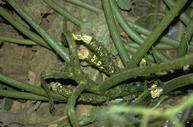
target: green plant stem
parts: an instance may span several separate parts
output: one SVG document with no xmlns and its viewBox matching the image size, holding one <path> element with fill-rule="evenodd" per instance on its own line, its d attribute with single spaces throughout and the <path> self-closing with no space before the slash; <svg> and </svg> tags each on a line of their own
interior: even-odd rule
<svg viewBox="0 0 193 127">
<path fill-rule="evenodd" d="M 28 28 L 23 25 L 12 16 L 3 8 L 0 6 L 0 15 L 3 17 L 11 24 L 23 34 L 38 44 L 47 48 L 49 48 L 48 44 L 44 42 L 44 40 L 38 35 L 33 32 L 31 32 Z"/>
<path fill-rule="evenodd" d="M 41 96 L 36 95 L 31 93 L 25 92 L 21 92 L 10 90 L 0 90 L 0 96 L 6 97 L 19 99 L 34 100 L 39 101 L 37 100 L 44 101 L 48 101 L 48 98 Z"/>
<path fill-rule="evenodd" d="M 126 113 L 143 114 L 155 116 L 166 117 L 166 118 L 171 117 L 169 118 L 173 117 L 177 117 L 176 116 L 177 113 L 178 115 L 179 111 L 182 111 L 188 107 L 192 105 L 193 105 L 193 94 L 190 95 L 190 96 L 179 104 L 175 106 L 172 108 L 166 110 L 165 112 L 150 108 L 144 107 L 140 107 L 134 106 L 136 107 L 130 106 L 111 106 L 108 110 L 107 112 L 110 113 L 119 113 L 123 112 Z"/>
<path fill-rule="evenodd" d="M 12 38 L 14 37 L 2 36 L 0 34 L 0 41 L 4 41 L 17 44 L 26 45 L 38 45 L 36 43 L 28 39 Z"/>
<path fill-rule="evenodd" d="M 102 4 L 104 12 L 104 13 L 108 27 L 109 30 L 111 35 L 116 48 L 117 48 L 118 52 L 123 63 L 126 68 L 128 65 L 129 60 L 128 55 L 122 41 L 117 29 L 115 21 L 112 13 L 112 9 L 111 9 L 109 0 L 102 0 Z"/>
<path fill-rule="evenodd" d="M 0 74 L 0 81 L 1 81 L 13 87 L 14 87 L 27 91 L 41 96 L 45 96 L 46 98 L 46 94 L 44 90 L 39 87 L 31 85 L 32 84 L 23 83 L 13 79 L 9 77 L 2 74 Z"/>
<path fill-rule="evenodd" d="M 186 25 L 189 23 L 190 19 L 190 18 L 185 12 L 180 15 L 180 20 Z M 175 4 L 174 0 L 164 0 L 164 1 L 170 9 L 171 8 L 175 5 Z"/>
<path fill-rule="evenodd" d="M 187 53 L 189 44 L 192 38 L 193 32 L 193 17 L 192 17 L 186 28 L 185 32 L 182 37 L 180 45 L 178 46 L 177 53 L 177 57 L 181 57 L 185 55 Z"/>
<path fill-rule="evenodd" d="M 68 110 L 68 115 L 70 119 L 70 121 L 73 127 L 78 127 L 80 126 L 79 123 L 76 113 L 75 108 L 76 101 L 80 94 L 85 90 L 86 86 L 81 84 L 77 86 L 78 87 L 74 89 L 71 96 L 68 98 L 67 106 Z"/>
<path fill-rule="evenodd" d="M 68 52 L 61 43 L 59 43 L 53 38 L 43 29 L 29 16 L 26 12 L 22 10 L 16 2 L 15 0 L 7 0 L 7 1 L 20 15 L 22 17 L 38 32 L 42 37 L 54 50 L 59 56 L 67 62 L 71 61 L 70 60 L 68 53 Z"/>
<path fill-rule="evenodd" d="M 81 70 L 80 62 L 78 56 L 77 57 L 78 52 L 77 54 L 77 48 L 75 42 L 72 38 L 72 36 L 70 32 L 66 30 L 63 31 L 65 32 L 63 32 L 69 47 L 69 50 L 71 54 L 71 57 L 70 58 L 73 65 L 80 70 Z"/>
<path fill-rule="evenodd" d="M 129 21 L 127 21 L 128 25 L 132 28 L 138 32 L 147 36 L 151 35 L 152 31 L 149 30 L 141 26 L 135 24 Z M 159 38 L 161 39 L 159 40 L 165 44 L 167 44 L 174 47 L 177 47 L 179 43 L 179 41 L 171 39 L 171 38 L 163 36 L 164 37 Z"/>
<path fill-rule="evenodd" d="M 76 0 L 64 0 L 66 1 L 73 4 L 77 5 L 84 8 L 94 12 L 97 13 L 101 13 L 102 11 L 102 10 L 85 2 L 84 1 Z"/>
<path fill-rule="evenodd" d="M 44 0 L 44 2 L 56 11 L 67 19 L 69 20 L 80 27 L 83 25 L 83 22 L 79 20 L 79 19 L 74 16 L 59 4 L 52 0 Z"/>
<path fill-rule="evenodd" d="M 116 6 L 116 1 L 114 0 L 110 0 L 111 7 L 113 12 L 115 15 L 115 17 L 118 21 L 121 26 L 124 30 L 129 36 L 131 38 L 136 42 L 139 44 L 140 44 L 144 43 L 144 39 L 134 30 L 128 25 L 126 21 L 122 16 L 120 11 L 117 5 Z M 158 55 L 159 60 L 160 59 L 163 59 L 164 57 L 160 52 L 156 51 Z"/>
<path fill-rule="evenodd" d="M 117 85 L 117 84 L 122 82 L 131 78 L 136 78 L 138 76 L 147 76 L 153 73 L 168 71 L 174 69 L 178 69 L 186 65 L 192 65 L 193 63 L 193 55 L 189 55 L 182 58 L 180 58 L 170 61 L 159 64 L 156 64 L 149 67 L 140 67 L 131 69 L 127 69 L 123 71 L 118 74 L 116 74 L 111 77 L 103 82 L 99 85 L 99 89 L 102 93 L 113 86 Z"/>
<path fill-rule="evenodd" d="M 123 29 L 129 36 L 131 38 L 136 42 L 139 44 L 142 44 L 144 41 L 142 37 L 136 32 L 131 28 L 130 27 L 122 16 L 120 11 L 116 4 L 116 1 L 114 0 L 110 0 L 111 7 L 113 12 L 115 16 L 115 17 Z"/>
<path fill-rule="evenodd" d="M 0 74 L 0 81 L 3 82 L 8 85 L 13 87 L 27 91 L 37 95 L 47 97 L 47 95 L 45 91 L 40 87 L 34 86 L 30 84 L 26 83 L 20 82 L 9 77 L 2 74 Z M 57 100 L 64 100 L 66 99 L 62 96 L 54 94 L 54 98 Z"/>
<path fill-rule="evenodd" d="M 169 91 L 170 92 L 178 88 L 183 87 L 189 85 L 193 83 L 193 74 L 192 73 L 190 74 L 184 75 L 173 79 L 168 81 L 169 82 L 164 83 L 163 87 L 163 91 L 166 95 Z"/>
<path fill-rule="evenodd" d="M 148 37 L 145 41 L 139 48 L 136 54 L 135 53 L 131 60 L 129 64 L 130 67 L 137 66 L 137 65 L 145 55 L 147 52 L 152 46 L 164 31 L 169 25 L 172 21 L 179 13 L 182 8 L 183 8 L 187 1 L 188 0 L 178 0 L 176 4 L 166 15 L 160 23 L 158 27 L 152 32 L 151 36 Z"/>
</svg>

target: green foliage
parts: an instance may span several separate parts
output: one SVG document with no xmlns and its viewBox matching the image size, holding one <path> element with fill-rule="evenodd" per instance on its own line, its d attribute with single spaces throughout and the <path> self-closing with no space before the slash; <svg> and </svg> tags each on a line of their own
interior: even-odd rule
<svg viewBox="0 0 193 127">
<path fill-rule="evenodd" d="M 65 18 L 79 27 L 84 35 L 76 36 L 71 35 L 74 31 L 68 30 L 68 25 L 66 25 L 63 34 L 68 47 L 61 42 L 57 40 L 26 12 L 21 8 L 15 0 L 7 0 L 6 3 L 10 5 L 29 25 L 35 32 L 30 30 L 11 15 L 7 11 L 4 7 L 0 7 L 0 15 L 4 18 L 19 31 L 25 35 L 30 40 L 22 39 L 16 39 L 9 37 L 0 36 L 0 40 L 19 44 L 34 45 L 39 45 L 49 49 L 58 55 L 63 63 L 60 66 L 53 69 L 45 69 L 41 74 L 41 82 L 42 88 L 25 83 L 20 82 L 0 73 L 0 81 L 12 87 L 22 90 L 23 91 L 6 89 L 0 86 L 0 96 L 25 99 L 30 100 L 36 100 L 49 101 L 50 105 L 50 110 L 54 110 L 54 101 L 67 103 L 67 113 L 70 124 L 64 123 L 65 125 L 77 127 L 95 122 L 98 118 L 101 127 L 117 126 L 122 127 L 126 126 L 131 127 L 147 127 L 162 126 L 170 124 L 176 127 L 184 127 L 184 123 L 190 115 L 193 104 L 193 95 L 190 95 L 187 99 L 170 109 L 162 110 L 157 107 L 167 98 L 163 95 L 169 95 L 170 92 L 193 83 L 192 75 L 193 55 L 191 55 L 192 51 L 187 49 L 193 49 L 193 47 L 190 42 L 193 34 L 193 20 L 183 13 L 183 8 L 188 1 L 186 0 L 179 0 L 173 5 L 168 5 L 170 9 L 156 27 L 152 32 L 142 27 L 128 21 L 122 16 L 122 11 L 128 11 L 132 8 L 133 13 L 137 8 L 133 8 L 134 4 L 129 0 L 102 0 L 102 5 L 104 16 L 101 14 L 102 10 L 80 1 L 66 1 L 73 4 L 87 9 L 99 14 L 98 19 L 85 23 L 70 12 L 56 1 L 50 0 L 44 0 L 44 2 Z M 79 43 L 74 41 L 82 41 L 87 49 L 85 60 L 103 73 L 107 78 L 103 81 L 97 82 L 91 79 L 82 69 L 78 54 Z M 185 33 L 182 36 L 181 42 L 172 39 L 164 36 L 164 32 L 168 29 L 170 25 L 181 13 L 186 16 L 180 16 L 180 20 L 186 25 Z M 94 107 L 87 117 L 81 117 L 76 114 L 76 105 L 80 103 L 84 103 L 92 105 L 100 105 L 105 104 L 108 106 L 104 109 L 101 107 Z M 150 6 L 138 9 L 141 11 L 157 13 L 161 11 L 159 1 L 147 0 L 144 3 Z M 168 55 L 164 52 L 168 47 L 178 53 L 177 57 Z M 115 63 L 112 54 L 120 60 L 124 68 L 119 68 Z M 5 108 L 9 109 L 9 101 L 5 99 Z M 147 20 L 151 23 L 157 21 L 157 17 Z M 183 111 L 182 120 L 176 116 Z M 120 34 L 120 28 L 125 31 Z M 114 47 L 113 53 L 111 53 L 111 47 Z M 183 70 L 183 75 L 177 73 Z M 74 81 L 66 84 L 67 80 Z M 153 82 L 148 86 L 147 81 Z M 112 106 L 112 103 L 116 103 L 116 106 Z M 109 42 L 112 38 L 113 43 Z M 59 81 L 64 81 L 63 84 Z"/>
</svg>

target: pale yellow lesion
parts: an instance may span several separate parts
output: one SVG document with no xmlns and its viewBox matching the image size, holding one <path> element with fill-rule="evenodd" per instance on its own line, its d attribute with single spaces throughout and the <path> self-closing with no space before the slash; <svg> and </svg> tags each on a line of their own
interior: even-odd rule
<svg viewBox="0 0 193 127">
<path fill-rule="evenodd" d="M 147 61 L 144 57 L 140 62 L 139 65 L 142 66 L 146 66 L 147 65 Z"/>
<path fill-rule="evenodd" d="M 150 88 L 149 87 L 150 93 L 152 98 L 157 98 L 161 96 L 163 92 L 163 88 L 159 87 L 156 81 L 155 81 Z"/>
<path fill-rule="evenodd" d="M 86 42 L 84 43 L 88 44 L 92 41 L 93 37 L 89 35 L 85 34 L 78 34 L 72 33 L 72 36 L 74 40 Z"/>
<path fill-rule="evenodd" d="M 62 84 L 58 82 L 51 82 L 49 85 L 50 89 L 55 92 L 59 91 L 58 90 L 58 89 L 62 89 Z"/>
<path fill-rule="evenodd" d="M 90 54 L 89 51 L 85 46 L 81 45 L 78 49 L 78 58 L 82 60 L 84 60 L 88 58 Z"/>
</svg>

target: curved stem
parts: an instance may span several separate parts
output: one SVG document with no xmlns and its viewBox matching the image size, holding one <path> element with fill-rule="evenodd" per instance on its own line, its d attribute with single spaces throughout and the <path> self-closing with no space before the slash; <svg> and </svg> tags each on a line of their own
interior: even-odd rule
<svg viewBox="0 0 193 127">
<path fill-rule="evenodd" d="M 86 87 L 85 85 L 81 85 L 81 84 L 77 86 L 77 89 L 76 87 L 72 93 L 72 94 L 68 99 L 67 105 L 68 111 L 68 115 L 70 119 L 70 121 L 73 127 L 78 127 L 80 126 L 79 123 L 78 119 L 76 115 L 75 107 L 76 101 L 79 96 L 84 90 Z"/>
<path fill-rule="evenodd" d="M 138 76 L 147 76 L 153 73 L 168 71 L 174 69 L 178 69 L 186 65 L 192 65 L 193 63 L 193 55 L 189 55 L 182 58 L 180 58 L 170 61 L 155 65 L 153 65 L 149 67 L 140 67 L 131 69 L 127 69 L 123 71 L 118 74 L 116 74 L 111 77 L 103 82 L 102 83 L 99 87 L 100 91 L 103 92 L 112 87 L 113 86 L 117 85 L 117 84 L 122 82 L 131 78 L 136 78 Z"/>
<path fill-rule="evenodd" d="M 72 22 L 80 27 L 82 26 L 83 22 L 79 20 L 79 19 L 74 16 L 59 4 L 52 0 L 44 0 L 44 2 L 56 11 L 60 14 L 64 16 L 64 17 Z"/>
<path fill-rule="evenodd" d="M 84 8 L 94 12 L 97 13 L 101 13 L 102 11 L 102 10 L 85 2 L 84 1 L 76 0 L 64 0 L 68 2 L 76 5 Z"/>
<path fill-rule="evenodd" d="M 132 58 L 132 59 L 129 64 L 129 66 L 134 67 L 132 66 L 137 66 L 137 65 L 141 60 L 147 52 L 152 46 L 160 36 L 173 20 L 179 13 L 180 11 L 184 6 L 187 2 L 187 0 L 178 0 L 176 4 L 166 15 L 160 23 L 158 27 L 152 32 L 152 35 L 148 37 L 145 41 L 139 48 L 137 52 Z"/>
<path fill-rule="evenodd" d="M 33 18 L 29 16 L 26 12 L 22 10 L 16 2 L 15 0 L 7 0 L 7 1 L 20 15 L 22 17 L 36 30 L 49 45 L 54 49 L 57 54 L 67 62 L 71 61 L 70 60 L 68 53 L 68 52 L 61 43 L 59 43 L 53 38 L 43 29 L 32 19 Z"/>
<path fill-rule="evenodd" d="M 74 66 L 80 70 L 81 70 L 81 68 L 78 56 L 77 55 L 77 50 L 76 45 L 73 39 L 72 40 L 72 36 L 70 32 L 66 30 L 63 31 L 65 32 L 63 32 L 68 44 L 70 53 L 71 53 L 71 61 Z"/>
<path fill-rule="evenodd" d="M 129 60 L 128 55 L 124 46 L 123 47 L 123 43 L 117 29 L 115 21 L 112 13 L 112 9 L 111 9 L 109 0 L 102 0 L 102 4 L 104 11 L 104 13 L 108 27 L 109 30 L 112 37 L 114 43 L 117 49 L 121 59 L 125 67 L 129 66 L 128 65 Z"/>
</svg>

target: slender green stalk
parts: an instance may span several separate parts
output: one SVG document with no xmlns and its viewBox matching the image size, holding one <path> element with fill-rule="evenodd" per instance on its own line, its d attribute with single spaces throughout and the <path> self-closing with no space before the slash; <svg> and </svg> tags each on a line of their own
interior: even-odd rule
<svg viewBox="0 0 193 127">
<path fill-rule="evenodd" d="M 165 36 L 164 36 L 160 38 L 160 42 L 169 46 L 171 46 L 175 48 L 177 48 L 178 47 L 180 42 L 177 40 L 175 40 L 169 37 Z M 128 25 L 138 32 L 140 33 L 148 36 L 151 35 L 152 32 L 149 30 L 141 26 L 135 24 L 129 21 L 128 22 L 127 21 Z M 189 46 L 190 50 L 193 50 L 193 47 L 191 43 Z M 159 44 L 157 45 L 155 46 L 157 47 L 159 45 L 161 45 Z"/>
<path fill-rule="evenodd" d="M 75 109 L 76 101 L 79 96 L 84 90 L 86 87 L 85 85 L 81 85 L 81 84 L 77 86 L 78 87 L 74 89 L 71 96 L 69 98 L 67 104 L 68 111 L 68 115 L 70 119 L 70 121 L 73 127 L 78 127 L 80 126 L 79 123 L 76 113 Z"/>
<path fill-rule="evenodd" d="M 71 53 L 71 61 L 74 66 L 80 70 L 81 70 L 80 62 L 78 57 L 77 54 L 77 50 L 76 45 L 73 39 L 72 40 L 72 36 L 70 32 L 66 30 L 63 31 L 65 32 L 63 32 L 68 44 L 70 53 Z"/>
<path fill-rule="evenodd" d="M 140 44 L 144 43 L 144 39 L 134 30 L 128 25 L 126 21 L 122 16 L 120 11 L 117 5 L 116 6 L 116 1 L 114 0 L 110 0 L 110 2 L 114 15 L 115 13 L 115 18 L 116 18 L 121 26 L 124 30 L 129 36 L 131 38 L 136 42 L 139 44 Z M 162 58 L 167 59 L 163 57 L 166 57 L 164 56 L 160 53 L 157 51 L 156 51 L 158 55 L 157 55 L 159 59 L 164 59 Z"/>
<path fill-rule="evenodd" d="M 127 69 L 123 71 L 118 74 L 116 74 L 111 77 L 103 82 L 102 83 L 99 87 L 100 91 L 103 92 L 112 87 L 113 86 L 117 85 L 117 84 L 129 79 L 134 78 L 136 78 L 138 76 L 147 76 L 153 73 L 168 71 L 174 69 L 178 69 L 186 65 L 192 65 L 193 63 L 193 55 L 189 55 L 182 58 L 180 58 L 170 61 L 159 64 L 153 65 L 149 67 L 140 67 L 131 69 Z"/>
<path fill-rule="evenodd" d="M 48 44 L 44 42 L 44 40 L 38 35 L 31 31 L 21 23 L 18 21 L 12 16 L 3 8 L 0 6 L 0 15 L 3 17 L 11 24 L 23 34 L 29 38 L 33 41 L 36 42 L 36 43 L 41 45 L 47 48 L 49 48 Z"/>
<path fill-rule="evenodd" d="M 46 98 L 46 95 L 45 91 L 41 88 L 40 87 L 34 86 L 30 84 L 20 82 L 9 77 L 2 74 L 0 74 L 0 81 L 6 83 L 6 84 L 11 86 L 14 87 L 27 91 L 41 96 L 45 96 Z"/>
<path fill-rule="evenodd" d="M 80 27 L 82 26 L 83 22 L 79 20 L 79 19 L 74 16 L 59 4 L 52 0 L 44 0 L 44 2 L 56 11 L 60 14 L 64 16 L 64 17 L 72 22 Z"/>
<path fill-rule="evenodd" d="M 152 33 L 152 35 L 148 37 L 145 41 L 139 48 L 137 52 L 132 58 L 129 64 L 130 67 L 137 66 L 137 65 L 145 55 L 147 52 L 152 46 L 161 35 L 164 31 L 169 25 L 172 21 L 179 13 L 180 11 L 184 6 L 187 2 L 187 0 L 178 0 L 175 6 L 168 12 L 159 25 Z"/>
<path fill-rule="evenodd" d="M 48 101 L 48 98 L 41 96 L 26 92 L 21 92 L 10 90 L 0 90 L 0 96 L 6 97 L 19 99 L 34 100 L 39 101 L 37 100 L 44 101 Z"/>
<path fill-rule="evenodd" d="M 189 23 L 186 28 L 185 32 L 182 37 L 181 42 L 177 50 L 177 57 L 181 57 L 185 55 L 187 53 L 189 44 L 192 38 L 193 32 L 193 17 L 192 17 Z"/>
<path fill-rule="evenodd" d="M 127 21 L 127 22 L 130 27 L 138 32 L 147 36 L 151 35 L 152 31 L 149 30 L 141 26 L 135 24 L 129 21 Z M 165 36 L 164 36 L 160 38 L 160 41 L 164 43 L 165 44 L 167 44 L 174 47 L 178 47 L 179 41 L 175 40 Z"/>
<path fill-rule="evenodd" d="M 193 74 L 192 73 L 190 74 L 184 75 L 173 79 L 165 83 L 164 83 L 163 88 L 164 90 L 162 91 L 166 94 L 171 91 L 175 90 L 175 89 L 189 85 L 193 83 Z"/>
<path fill-rule="evenodd" d="M 5 36 L 1 36 L 0 34 L 0 41 L 4 41 L 17 44 L 26 45 L 38 45 L 36 43 L 28 39 L 22 39 L 11 37 Z"/>
<path fill-rule="evenodd" d="M 66 1 L 73 4 L 77 5 L 84 8 L 94 12 L 97 13 L 101 13 L 102 11 L 102 10 L 85 2 L 84 1 L 76 0 L 64 0 Z"/>
<path fill-rule="evenodd" d="M 189 23 L 190 19 L 190 18 L 185 12 L 180 15 L 180 20 L 186 25 Z M 164 1 L 170 9 L 171 8 L 175 5 L 175 4 L 174 0 L 164 0 Z"/>
<path fill-rule="evenodd" d="M 131 38 L 136 42 L 139 44 L 142 44 L 144 41 L 142 37 L 136 32 L 131 28 L 130 27 L 122 16 L 120 11 L 116 4 L 116 1 L 114 0 L 110 0 L 111 7 L 116 19 L 117 19 L 119 23 L 124 30 L 129 36 Z"/>
<path fill-rule="evenodd" d="M 125 67 L 129 66 L 128 65 L 129 60 L 128 55 L 122 41 L 117 29 L 115 21 L 112 13 L 112 9 L 111 9 L 109 0 L 102 0 L 102 4 L 104 11 L 105 17 L 107 22 L 108 28 L 112 37 L 114 43 L 117 49 L 121 59 Z"/>
<path fill-rule="evenodd" d="M 26 12 L 22 10 L 16 2 L 15 0 L 7 0 L 7 1 L 20 15 L 22 17 L 36 30 L 49 45 L 54 49 L 57 54 L 67 62 L 71 61 L 70 60 L 69 56 L 67 52 L 68 52 L 61 43 L 57 43 L 57 41 L 53 38 L 43 29 L 29 16 Z"/>
<path fill-rule="evenodd" d="M 3 82 L 8 85 L 13 87 L 27 91 L 37 95 L 47 97 L 47 95 L 45 91 L 40 87 L 34 86 L 30 84 L 26 83 L 20 82 L 9 77 L 2 74 L 0 74 L 0 81 Z M 54 97 L 56 100 L 65 101 L 65 98 L 62 96 L 54 94 Z"/>
</svg>

